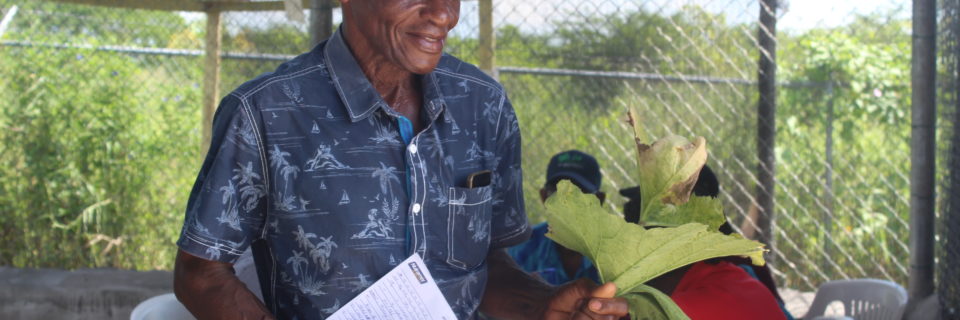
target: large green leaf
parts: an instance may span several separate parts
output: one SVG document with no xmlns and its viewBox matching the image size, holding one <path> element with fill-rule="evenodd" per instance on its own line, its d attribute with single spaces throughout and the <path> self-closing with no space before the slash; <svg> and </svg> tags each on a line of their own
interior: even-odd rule
<svg viewBox="0 0 960 320">
<path fill-rule="evenodd" d="M 638 155 L 637 176 L 640 182 L 641 201 L 641 212 L 640 219 L 643 224 L 649 225 L 647 217 L 653 215 L 657 215 L 661 217 L 670 212 L 664 212 L 656 208 L 670 205 L 679 206 L 688 202 L 693 188 L 697 181 L 698 176 L 707 159 L 706 140 L 700 136 L 691 142 L 685 138 L 676 135 L 663 138 L 648 146 L 644 144 L 638 144 Z"/>
<path fill-rule="evenodd" d="M 688 223 L 675 227 L 649 229 L 624 221 L 621 217 L 607 213 L 599 206 L 595 197 L 581 192 L 573 184 L 563 182 L 558 185 L 558 191 L 546 203 L 546 216 L 551 229 L 547 236 L 561 245 L 581 253 L 591 259 L 597 267 L 602 281 L 616 283 L 620 296 L 633 292 L 647 281 L 683 266 L 707 259 L 728 256 L 749 256 L 756 265 L 763 265 L 763 245 L 736 235 L 727 236 L 704 224 Z"/>
<path fill-rule="evenodd" d="M 595 261 L 598 265 L 603 264 L 611 272 L 617 272 L 615 277 L 609 278 L 625 291 L 629 291 L 635 287 L 670 271 L 699 261 L 726 256 L 749 256 L 754 264 L 760 265 L 764 264 L 762 255 L 763 251 L 762 244 L 754 241 L 744 239 L 737 235 L 727 236 L 715 231 L 708 231 L 706 224 L 689 223 L 677 227 L 669 228 L 645 229 L 638 227 L 616 240 L 603 245 L 606 249 L 621 251 L 620 255 L 611 253 L 599 255 Z M 631 226 L 635 225 L 623 222 Z"/>
<path fill-rule="evenodd" d="M 680 205 L 676 205 L 668 203 L 655 202 L 651 203 L 646 216 L 642 217 L 640 224 L 646 226 L 663 226 L 667 227 L 678 226 L 686 223 L 693 222 L 701 223 L 707 225 L 709 230 L 718 230 L 720 226 L 726 221 L 722 212 L 723 209 L 721 201 L 717 198 L 696 196 L 691 196 L 689 201 Z"/>
<path fill-rule="evenodd" d="M 688 320 L 690 319 L 669 296 L 650 286 L 640 285 L 632 292 L 622 295 L 628 302 L 630 306 L 630 315 L 633 320 L 658 320 L 665 319 Z"/>
<path fill-rule="evenodd" d="M 623 224 L 615 223 L 619 221 L 626 222 L 621 218 L 611 214 L 604 213 L 601 206 L 595 196 L 582 193 L 574 184 L 562 180 L 557 186 L 557 192 L 546 201 L 546 214 L 550 230 L 548 236 L 567 248 L 581 253 L 595 261 L 595 257 L 603 255 L 604 248 L 602 244 L 610 242 L 613 237 L 626 232 L 620 229 L 630 228 L 629 223 Z M 604 266 L 596 264 L 602 282 L 609 281 L 608 273 L 603 270 Z M 607 229 L 599 229 L 584 226 L 603 226 Z M 556 239 L 559 235 L 563 239 Z"/>
</svg>

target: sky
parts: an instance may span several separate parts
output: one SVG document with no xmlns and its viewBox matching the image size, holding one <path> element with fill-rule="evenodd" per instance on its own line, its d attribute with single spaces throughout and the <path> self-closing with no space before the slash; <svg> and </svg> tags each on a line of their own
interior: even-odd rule
<svg viewBox="0 0 960 320">
<path fill-rule="evenodd" d="M 552 20 L 559 16 L 580 15 L 602 15 L 620 12 L 630 12 L 642 8 L 649 11 L 670 14 L 688 5 L 701 6 L 711 12 L 722 13 L 726 16 L 728 23 L 742 23 L 755 21 L 759 12 L 757 0 L 581 0 L 577 1 L 565 0 L 494 0 L 495 7 L 494 20 L 496 25 L 511 24 L 520 26 L 522 30 L 533 32 L 543 32 L 549 30 Z M 910 18 L 912 1 L 904 0 L 781 0 L 782 9 L 778 11 L 778 30 L 790 32 L 800 32 L 816 27 L 830 27 L 842 25 L 851 21 L 855 15 L 896 11 L 904 18 Z M 259 13 L 229 13 L 226 19 L 228 30 L 238 27 L 237 23 L 263 25 L 278 23 L 289 23 L 282 12 Z M 475 37 L 478 23 L 478 1 L 463 1 L 461 7 L 461 20 L 453 34 L 463 37 Z M 191 20 L 203 18 L 202 14 L 184 13 L 184 16 Z M 343 19 L 338 8 L 334 13 L 335 25 Z M 305 24 L 293 23 L 305 29 Z"/>
<path fill-rule="evenodd" d="M 495 0 L 495 23 L 501 24 L 506 23 L 524 26 L 533 29 L 540 29 L 549 26 L 549 20 L 553 17 L 569 13 L 584 14 L 605 14 L 634 11 L 640 8 L 654 12 L 672 13 L 686 6 L 700 6 L 711 12 L 725 14 L 729 23 L 741 23 L 755 21 L 759 13 L 758 0 L 661 0 L 657 1 L 627 0 L 597 0 L 591 1 L 547 0 Z M 856 14 L 866 14 L 896 10 L 902 13 L 904 18 L 909 17 L 912 2 L 907 0 L 781 0 L 783 10 L 778 11 L 778 29 L 789 31 L 803 31 L 815 27 L 831 27 L 850 22 Z M 476 2 L 463 2 L 461 9 L 461 24 L 476 25 Z"/>
</svg>

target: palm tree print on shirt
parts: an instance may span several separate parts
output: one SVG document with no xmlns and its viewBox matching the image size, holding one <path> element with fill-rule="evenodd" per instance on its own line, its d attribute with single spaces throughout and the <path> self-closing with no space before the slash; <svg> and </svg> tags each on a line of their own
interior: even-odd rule
<svg viewBox="0 0 960 320">
<path fill-rule="evenodd" d="M 243 209 L 247 211 L 251 211 L 255 209 L 260 199 L 266 195 L 265 188 L 263 185 L 259 185 L 254 182 L 261 179 L 260 175 L 255 172 L 254 171 L 252 162 L 248 162 L 246 166 L 238 164 L 238 168 L 233 169 L 234 175 L 232 179 L 238 180 L 238 185 L 241 203 L 244 204 Z"/>
<path fill-rule="evenodd" d="M 289 257 L 286 261 L 287 264 L 291 265 L 295 276 L 297 276 L 295 282 L 285 273 L 281 273 L 281 277 L 283 281 L 293 285 L 303 294 L 313 296 L 319 296 L 327 293 L 320 289 L 326 284 L 308 269 L 309 265 L 308 261 L 299 250 L 293 250 L 293 255 Z"/>
<path fill-rule="evenodd" d="M 287 81 L 282 84 L 282 92 L 295 104 L 301 103 L 303 99 L 300 95 L 301 90 L 299 85 L 294 81 Z"/>
<path fill-rule="evenodd" d="M 386 166 L 383 162 L 379 162 L 381 167 L 373 170 L 371 176 L 375 178 L 379 178 L 380 184 L 381 194 L 388 195 L 389 186 L 390 181 L 395 181 L 399 184 L 400 183 L 397 169 L 394 167 L 390 167 Z"/>
<path fill-rule="evenodd" d="M 251 125 L 248 121 L 244 121 L 239 124 L 239 135 L 246 145 L 251 146 L 256 145 L 257 141 L 256 140 L 256 136 L 253 129 Z"/>
<path fill-rule="evenodd" d="M 237 230 L 241 230 L 237 205 L 233 198 L 236 194 L 236 188 L 232 180 L 228 180 L 228 185 L 220 187 L 220 191 L 223 193 L 222 198 L 222 204 L 225 206 L 221 212 L 220 216 L 217 217 L 217 221 L 222 224 L 226 224 L 231 228 Z"/>
<path fill-rule="evenodd" d="M 260 175 L 254 172 L 252 162 L 248 162 L 246 166 L 238 164 L 239 168 L 232 170 L 235 174 L 228 180 L 228 184 L 219 188 L 219 190 L 222 194 L 222 203 L 224 207 L 217 219 L 219 223 L 228 225 L 231 229 L 241 231 L 239 214 L 241 203 L 243 210 L 248 212 L 254 210 L 257 206 L 261 198 L 265 196 L 264 186 L 256 183 L 261 179 Z M 237 179 L 237 184 L 232 183 Z M 236 198 L 239 191 L 239 199 Z"/>
<path fill-rule="evenodd" d="M 340 304 L 339 299 L 335 299 L 335 301 L 333 305 L 327 308 L 322 308 L 321 311 L 322 312 L 328 315 L 331 315 L 340 309 Z"/>
<path fill-rule="evenodd" d="M 210 233 L 209 229 L 204 226 L 200 221 L 195 214 L 190 216 L 190 228 L 191 228 L 196 231 L 202 233 L 200 234 L 210 235 Z"/>
<path fill-rule="evenodd" d="M 397 131 L 385 126 L 377 125 L 375 131 L 375 135 L 367 139 L 374 142 L 379 145 L 380 144 L 400 144 L 399 138 L 399 134 Z"/>
<path fill-rule="evenodd" d="M 301 225 L 298 225 L 297 230 L 293 232 L 294 236 L 299 248 L 300 248 L 307 252 L 312 262 L 318 266 L 321 272 L 328 273 L 331 267 L 329 258 L 332 254 L 333 250 L 338 245 L 332 240 L 333 236 L 323 237 L 319 237 L 320 242 L 315 245 L 310 239 L 318 238 L 317 234 L 311 233 L 306 233 Z"/>
<path fill-rule="evenodd" d="M 488 119 L 489 123 L 494 125 L 498 121 L 498 117 L 493 113 L 497 111 L 493 108 L 497 105 L 497 101 L 489 101 L 487 102 L 483 102 L 484 106 L 482 113 L 482 117 Z"/>
<path fill-rule="evenodd" d="M 274 149 L 269 152 L 271 166 L 277 171 L 277 176 L 283 177 L 283 189 L 277 192 L 277 197 L 279 201 L 275 202 L 277 209 L 287 211 L 293 211 L 297 209 L 296 201 L 298 197 L 290 193 L 290 185 L 294 183 L 290 180 L 296 179 L 300 170 L 297 166 L 291 164 L 287 161 L 286 157 L 290 156 L 290 153 L 281 150 L 278 145 L 274 145 Z"/>
<path fill-rule="evenodd" d="M 321 288 L 325 285 L 320 279 L 331 271 L 331 263 L 330 258 L 337 244 L 332 240 L 333 236 L 323 237 L 318 237 L 317 234 L 305 232 L 302 225 L 298 225 L 297 230 L 292 231 L 298 246 L 302 251 L 296 249 L 292 250 L 293 255 L 288 258 L 286 262 L 290 267 L 296 277 L 295 285 L 303 294 L 315 296 L 326 294 Z M 282 280 L 288 283 L 294 284 L 294 281 L 285 274 L 281 275 Z M 320 241 L 316 244 L 310 239 L 319 239 Z"/>
<path fill-rule="evenodd" d="M 456 304 L 452 307 L 459 309 L 459 314 L 470 314 L 478 304 L 477 298 L 472 295 L 472 286 L 478 284 L 478 278 L 475 272 L 471 272 L 462 280 L 461 293 L 461 298 L 457 300 Z"/>
<path fill-rule="evenodd" d="M 489 220 L 482 219 L 481 215 L 475 214 L 470 217 L 470 220 L 468 226 L 468 231 L 472 232 L 472 240 L 475 242 L 480 242 L 487 238 L 489 234 L 490 228 Z"/>
<path fill-rule="evenodd" d="M 431 198 L 431 201 L 435 202 L 438 207 L 446 207 L 449 202 L 448 195 L 445 191 L 441 189 L 438 182 L 431 181 L 431 182 L 428 186 L 430 193 L 436 195 L 436 197 Z"/>
</svg>

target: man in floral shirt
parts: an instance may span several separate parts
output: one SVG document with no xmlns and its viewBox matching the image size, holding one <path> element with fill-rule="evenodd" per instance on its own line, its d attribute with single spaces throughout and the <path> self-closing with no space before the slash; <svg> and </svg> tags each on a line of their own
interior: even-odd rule
<svg viewBox="0 0 960 320">
<path fill-rule="evenodd" d="M 525 218 L 521 183 L 519 126 L 503 87 L 473 66 L 442 53 L 445 36 L 459 21 L 459 0 L 343 0 L 344 23 L 334 36 L 310 51 L 239 87 L 222 100 L 215 119 L 213 142 L 190 197 L 176 261 L 175 290 L 178 298 L 198 318 L 240 319 L 244 318 L 321 319 L 330 315 L 411 254 L 421 255 L 455 313 L 461 318 L 473 318 L 479 310 L 503 318 L 563 318 L 614 317 L 626 315 L 626 301 L 613 298 L 613 285 L 597 288 L 584 282 L 555 289 L 521 272 L 502 249 L 528 238 L 530 230 Z M 236 277 L 229 268 L 248 247 L 253 251 L 264 302 L 260 302 Z M 469 184 L 471 174 L 490 177 L 485 181 Z"/>
</svg>

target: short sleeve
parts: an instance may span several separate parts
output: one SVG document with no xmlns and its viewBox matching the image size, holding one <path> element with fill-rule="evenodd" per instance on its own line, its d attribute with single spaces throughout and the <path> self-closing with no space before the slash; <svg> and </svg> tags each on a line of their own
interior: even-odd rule
<svg viewBox="0 0 960 320">
<path fill-rule="evenodd" d="M 493 185 L 494 189 L 491 228 L 491 248 L 495 249 L 514 245 L 524 241 L 530 236 L 531 230 L 526 217 L 522 184 L 521 155 L 521 139 L 519 126 L 517 118 L 509 99 L 504 94 L 497 126 L 496 150 L 498 161 L 494 174 Z"/>
<path fill-rule="evenodd" d="M 240 99 L 231 95 L 223 99 L 215 115 L 211 145 L 188 200 L 184 224 L 177 245 L 184 251 L 204 259 L 233 263 L 261 233 L 265 215 L 267 190 L 261 139 L 253 113 L 243 105 Z"/>
</svg>

